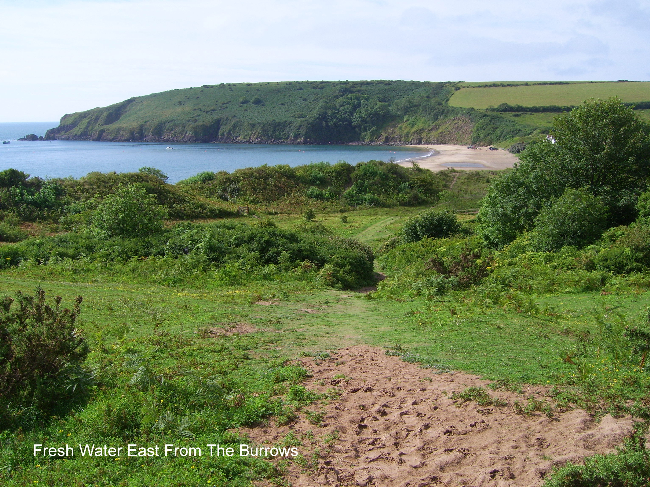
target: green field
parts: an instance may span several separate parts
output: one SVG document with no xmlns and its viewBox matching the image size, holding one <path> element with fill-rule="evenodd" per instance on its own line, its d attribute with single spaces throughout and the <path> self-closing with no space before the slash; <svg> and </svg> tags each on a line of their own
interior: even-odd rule
<svg viewBox="0 0 650 487">
<path fill-rule="evenodd" d="M 535 84 L 531 83 L 527 85 L 523 84 L 516 86 L 486 86 L 482 84 L 466 87 L 462 85 L 461 89 L 455 92 L 448 103 L 453 107 L 484 109 L 506 103 L 510 105 L 520 105 L 525 107 L 536 106 L 576 106 L 590 98 L 605 99 L 616 96 L 624 102 L 633 102 L 650 101 L 650 82 L 578 82 L 566 84 Z"/>
</svg>

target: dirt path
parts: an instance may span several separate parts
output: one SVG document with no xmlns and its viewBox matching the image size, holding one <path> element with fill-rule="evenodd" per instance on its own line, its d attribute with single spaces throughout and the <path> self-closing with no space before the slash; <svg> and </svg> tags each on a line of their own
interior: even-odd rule
<svg viewBox="0 0 650 487">
<path fill-rule="evenodd" d="M 290 486 L 472 486 L 527 487 L 540 486 L 552 468 L 570 461 L 578 462 L 586 456 L 613 451 L 634 428 L 630 417 L 617 419 L 607 416 L 597 423 L 586 411 L 553 412 L 550 417 L 542 412 L 546 399 L 542 388 L 530 388 L 521 394 L 486 388 L 488 382 L 464 373 L 438 373 L 387 355 L 381 348 L 359 345 L 332 352 L 329 357 L 305 358 L 300 361 L 313 375 L 304 386 L 328 397 L 303 409 L 295 422 L 282 426 L 271 425 L 244 430 L 254 443 L 267 446 L 292 441 L 297 444 L 301 457 L 286 464 Z M 487 393 L 481 406 L 474 400 L 465 401 L 457 396 L 471 387 Z M 532 404 L 537 406 L 527 413 L 521 410 Z"/>
</svg>

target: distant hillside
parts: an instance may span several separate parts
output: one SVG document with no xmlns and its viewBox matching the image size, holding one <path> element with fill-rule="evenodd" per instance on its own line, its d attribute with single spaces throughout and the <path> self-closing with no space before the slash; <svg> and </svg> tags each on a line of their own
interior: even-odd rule
<svg viewBox="0 0 650 487">
<path fill-rule="evenodd" d="M 63 116 L 58 127 L 47 132 L 46 139 L 121 141 L 325 144 L 331 143 L 398 144 L 418 144 L 427 143 L 492 144 L 516 141 L 546 130 L 551 118 L 546 113 L 560 111 L 567 107 L 537 107 L 522 109 L 521 97 L 513 96 L 529 89 L 536 90 L 528 100 L 539 100 L 538 105 L 565 105 L 567 89 L 572 90 L 571 104 L 576 105 L 589 97 L 582 84 L 551 83 L 533 84 L 512 82 L 493 84 L 379 81 L 244 83 L 212 85 L 171 91 L 132 98 L 110 106 Z M 650 98 L 636 88 L 650 86 L 650 83 L 598 83 L 600 92 L 612 97 L 628 84 L 625 101 L 643 101 Z M 521 116 L 522 112 L 540 112 L 534 116 Z"/>
<path fill-rule="evenodd" d="M 448 101 L 458 87 L 455 83 L 412 82 L 408 81 L 346 81 L 342 82 L 299 82 L 223 84 L 176 90 L 133 98 L 111 106 L 65 115 L 57 128 L 48 131 L 46 138 L 54 139 L 122 141 L 190 142 L 321 143 L 368 143 L 395 144 L 492 142 L 479 132 L 487 126 L 503 124 L 494 115 L 474 113 L 465 109 L 450 107 Z M 531 129 L 508 122 L 508 136 L 526 135 Z"/>
</svg>

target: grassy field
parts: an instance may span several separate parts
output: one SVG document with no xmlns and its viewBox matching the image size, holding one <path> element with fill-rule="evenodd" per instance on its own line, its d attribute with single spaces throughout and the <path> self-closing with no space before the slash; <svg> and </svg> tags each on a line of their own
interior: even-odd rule
<svg viewBox="0 0 650 487">
<path fill-rule="evenodd" d="M 650 100 L 650 82 L 578 82 L 566 84 L 536 84 L 532 83 L 528 85 L 521 84 L 516 86 L 487 86 L 483 85 L 464 87 L 454 93 L 449 102 L 451 106 L 466 108 L 484 109 L 506 103 L 511 105 L 532 106 L 575 106 L 590 98 L 596 98 L 605 99 L 616 96 L 624 102 L 638 102 Z"/>
</svg>

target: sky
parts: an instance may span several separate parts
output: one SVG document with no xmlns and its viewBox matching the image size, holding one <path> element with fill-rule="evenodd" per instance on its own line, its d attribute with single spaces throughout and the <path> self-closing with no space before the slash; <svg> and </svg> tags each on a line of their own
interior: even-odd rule
<svg viewBox="0 0 650 487">
<path fill-rule="evenodd" d="M 57 121 L 65 114 L 108 105 L 133 97 L 172 89 L 222 83 L 303 80 L 363 80 L 478 81 L 650 80 L 650 1 L 639 0 L 326 0 L 0 0 L 0 122 Z"/>
</svg>

